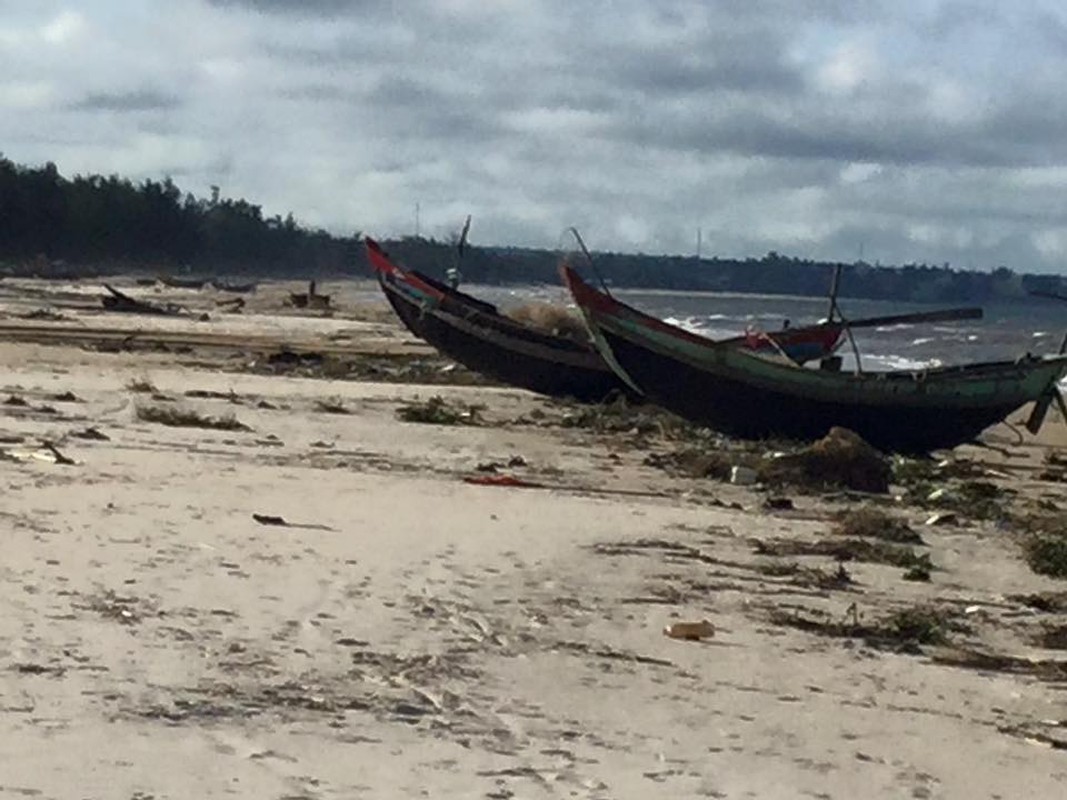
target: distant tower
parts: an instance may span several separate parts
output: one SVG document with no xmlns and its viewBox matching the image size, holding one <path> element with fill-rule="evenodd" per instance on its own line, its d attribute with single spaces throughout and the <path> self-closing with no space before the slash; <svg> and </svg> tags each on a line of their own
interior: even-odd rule
<svg viewBox="0 0 1067 800">
<path fill-rule="evenodd" d="M 696 257 L 698 261 L 701 257 L 702 235 L 702 230 L 699 226 L 697 230 L 696 249 Z"/>
<path fill-rule="evenodd" d="M 420 231 L 420 204 L 416 201 L 415 208 L 415 238 L 418 239 Z"/>
</svg>

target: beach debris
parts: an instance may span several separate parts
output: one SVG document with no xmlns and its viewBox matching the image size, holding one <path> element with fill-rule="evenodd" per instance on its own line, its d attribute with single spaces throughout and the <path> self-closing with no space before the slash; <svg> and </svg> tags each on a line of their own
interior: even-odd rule
<svg viewBox="0 0 1067 800">
<path fill-rule="evenodd" d="M 282 345 L 277 352 L 269 354 L 263 363 L 265 366 L 264 370 L 276 374 L 280 372 L 297 372 L 301 374 L 325 377 L 345 377 L 347 372 L 341 368 L 341 364 L 338 360 L 316 351 L 296 352 L 287 345 Z M 253 368 L 260 366 L 260 362 L 254 360 L 249 366 Z"/>
<path fill-rule="evenodd" d="M 20 674 L 31 675 L 49 675 L 55 677 L 62 677 L 66 671 L 65 667 L 45 665 L 31 662 L 23 662 L 14 664 L 9 668 Z"/>
<path fill-rule="evenodd" d="M 758 479 L 758 474 L 755 469 L 749 467 L 736 465 L 731 467 L 730 472 L 730 483 L 734 485 L 745 486 L 751 485 L 756 483 Z"/>
<path fill-rule="evenodd" d="M 872 493 L 887 493 L 892 473 L 889 460 L 852 430 L 834 426 L 825 437 L 802 450 L 765 461 L 759 466 L 759 477 L 767 483 L 799 486 L 812 488 L 841 487 Z"/>
<path fill-rule="evenodd" d="M 698 437 L 697 431 L 703 430 L 676 416 L 655 406 L 643 404 L 629 400 L 625 394 L 616 394 L 611 399 L 599 404 L 586 404 L 565 412 L 560 419 L 560 425 L 565 428 L 577 428 L 588 429 L 598 433 L 624 433 L 648 436 L 657 435 L 673 439 L 688 441 Z"/>
<path fill-rule="evenodd" d="M 1046 649 L 1067 650 L 1067 625 L 1044 625 L 1039 633 L 1034 638 L 1034 643 L 1039 647 Z"/>
<path fill-rule="evenodd" d="M 837 515 L 833 531 L 836 535 L 872 538 L 894 543 L 924 545 L 924 540 L 904 521 L 874 506 L 865 506 L 860 508 L 841 512 Z"/>
<path fill-rule="evenodd" d="M 9 395 L 9 397 L 2 404 L 13 407 L 28 407 L 29 403 L 22 397 L 15 395 Z"/>
<path fill-rule="evenodd" d="M 252 518 L 258 523 L 262 525 L 273 526 L 288 526 L 289 524 L 283 517 L 279 516 L 253 513 Z"/>
<path fill-rule="evenodd" d="M 214 302 L 217 308 L 224 313 L 241 313 L 246 304 L 244 297 L 236 297 L 234 298 L 218 299 Z"/>
<path fill-rule="evenodd" d="M 948 511 L 938 511 L 931 515 L 926 519 L 924 524 L 928 526 L 941 526 L 954 525 L 958 524 L 958 516 L 954 512 Z"/>
<path fill-rule="evenodd" d="M 1005 495 L 1014 494 L 1013 490 L 1004 489 L 991 481 L 983 480 L 964 480 L 950 489 L 931 491 L 930 501 L 936 505 L 977 519 L 995 519 L 1004 516 L 1006 510 Z"/>
<path fill-rule="evenodd" d="M 314 405 L 315 410 L 322 413 L 337 414 L 349 414 L 352 412 L 344 406 L 341 398 L 321 398 L 315 400 Z"/>
<path fill-rule="evenodd" d="M 781 577 L 790 578 L 790 584 L 806 587 L 815 587 L 826 590 L 835 590 L 844 589 L 855 582 L 843 562 L 839 561 L 833 570 L 810 566 L 803 566 L 796 562 L 784 563 L 772 561 L 755 565 L 754 570 L 760 574 L 770 577 Z"/>
<path fill-rule="evenodd" d="M 448 402 L 441 395 L 434 395 L 424 402 L 415 401 L 407 403 L 396 410 L 396 416 L 403 421 L 442 425 L 480 425 L 479 412 L 485 407 L 474 405 Z"/>
<path fill-rule="evenodd" d="M 520 455 L 510 457 L 506 462 L 493 460 L 476 463 L 475 470 L 479 472 L 496 473 L 501 467 L 515 468 L 526 467 L 527 463 L 524 457 Z"/>
<path fill-rule="evenodd" d="M 185 313 L 185 309 L 173 303 L 162 305 L 136 299 L 124 293 L 105 283 L 103 287 L 110 293 L 100 298 L 105 309 L 116 312 L 156 315 L 177 316 Z"/>
<path fill-rule="evenodd" d="M 15 314 L 13 316 L 20 319 L 33 320 L 64 321 L 70 318 L 61 313 L 50 308 L 39 308 L 27 312 Z"/>
<path fill-rule="evenodd" d="M 923 647 L 948 645 L 950 632 L 966 630 L 948 611 L 923 605 L 899 609 L 878 620 L 865 623 L 857 605 L 853 602 L 840 618 L 820 609 L 806 608 L 772 609 L 769 620 L 774 624 L 793 628 L 821 636 L 862 639 L 868 646 L 880 649 L 915 654 L 921 653 Z"/>
<path fill-rule="evenodd" d="M 1057 578 L 1067 578 L 1067 529 L 1061 520 L 1057 530 L 1054 526 L 1036 528 L 1031 531 L 1023 543 L 1024 556 L 1031 569 L 1036 573 Z"/>
<path fill-rule="evenodd" d="M 253 520 L 262 525 L 266 526 L 296 528 L 314 530 L 334 531 L 335 529 L 327 525 L 312 523 L 297 523 L 291 522 L 280 516 L 276 515 L 272 515 L 253 513 L 252 516 Z"/>
<path fill-rule="evenodd" d="M 136 597 L 121 595 L 110 589 L 83 596 L 84 603 L 74 603 L 75 608 L 89 610 L 125 625 L 134 625 L 140 622 L 147 616 L 155 616 L 157 612 L 151 604 Z"/>
<path fill-rule="evenodd" d="M 227 392 L 221 392 L 213 390 L 194 389 L 188 390 L 183 393 L 186 397 L 201 399 L 221 399 L 226 400 L 233 404 L 241 404 L 242 402 L 239 395 L 232 388 Z"/>
<path fill-rule="evenodd" d="M 1049 482 L 1067 482 L 1067 470 L 1063 470 L 1045 469 L 1036 476 L 1038 480 Z"/>
<path fill-rule="evenodd" d="M 550 650 L 557 651 L 572 652 L 604 659 L 658 666 L 675 667 L 674 663 L 669 660 L 604 646 L 598 646 L 582 641 L 556 641 L 550 646 Z"/>
<path fill-rule="evenodd" d="M 331 295 L 322 295 L 317 292 L 317 285 L 315 280 L 310 280 L 308 286 L 308 291 L 305 293 L 290 293 L 288 300 L 288 304 L 295 308 L 320 309 L 327 309 L 330 307 Z"/>
<path fill-rule="evenodd" d="M 62 453 L 50 442 L 46 441 L 42 441 L 42 447 L 52 455 L 55 463 L 62 465 L 75 465 L 76 462 Z"/>
<path fill-rule="evenodd" d="M 491 475 L 470 476 L 464 477 L 464 482 L 469 484 L 487 486 L 534 488 L 548 488 L 542 484 L 534 482 L 511 475 Z"/>
<path fill-rule="evenodd" d="M 135 408 L 137 419 L 173 427 L 193 427 L 220 430 L 251 430 L 251 428 L 237 420 L 234 415 L 228 414 L 222 417 L 214 417 L 200 414 L 194 411 L 157 406 L 139 405 Z"/>
<path fill-rule="evenodd" d="M 83 402 L 81 398 L 77 397 L 74 393 L 68 390 L 64 392 L 54 393 L 48 397 L 55 402 L 61 402 L 78 403 Z"/>
<path fill-rule="evenodd" d="M 915 582 L 930 582 L 932 574 L 929 562 L 924 564 L 916 564 L 906 570 L 902 576 L 904 580 Z"/>
<path fill-rule="evenodd" d="M 811 541 L 786 538 L 766 539 L 754 539 L 750 541 L 753 551 L 760 555 L 781 557 L 814 556 L 832 557 L 840 562 L 850 561 L 885 564 L 909 569 L 916 566 L 932 568 L 928 553 L 919 554 L 910 547 L 882 541 L 856 537 L 835 537 Z"/>
<path fill-rule="evenodd" d="M 778 511 L 791 510 L 795 510 L 795 504 L 790 498 L 782 496 L 769 496 L 763 500 L 762 508 L 766 510 Z"/>
<path fill-rule="evenodd" d="M 0 451 L 0 458 L 23 463 L 35 460 L 60 465 L 77 465 L 76 461 L 63 454 L 51 442 L 43 441 L 39 447 L 31 450 L 12 450 Z"/>
<path fill-rule="evenodd" d="M 1027 607 L 1040 612 L 1054 614 L 1067 613 L 1067 591 L 1046 591 L 1023 595 L 1016 594 L 1006 596 L 1008 600 L 1019 603 Z"/>
<path fill-rule="evenodd" d="M 672 475 L 725 481 L 730 479 L 732 466 L 730 455 L 713 448 L 687 447 L 664 453 L 649 453 L 643 460 L 644 465 L 661 469 Z M 619 458 L 616 454 L 612 454 L 615 461 Z"/>
<path fill-rule="evenodd" d="M 943 647 L 932 650 L 929 654 L 932 660 L 936 663 L 965 668 L 1016 674 L 1027 674 L 1042 679 L 1059 683 L 1067 679 L 1067 661 L 1056 659 L 1036 659 L 993 652 L 966 647 Z"/>
<path fill-rule="evenodd" d="M 677 622 L 664 627 L 663 633 L 670 638 L 692 641 L 697 641 L 715 636 L 715 627 L 710 621 L 705 619 L 695 622 Z"/>
<path fill-rule="evenodd" d="M 155 385 L 146 377 L 142 377 L 129 380 L 124 387 L 129 391 L 139 393 L 157 394 L 159 391 Z"/>
</svg>

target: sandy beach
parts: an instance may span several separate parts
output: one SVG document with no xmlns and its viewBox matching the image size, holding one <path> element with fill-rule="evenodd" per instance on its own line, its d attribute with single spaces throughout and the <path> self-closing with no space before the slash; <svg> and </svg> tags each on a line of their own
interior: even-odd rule
<svg viewBox="0 0 1067 800">
<path fill-rule="evenodd" d="M 1067 502 L 1067 424 L 1054 412 L 1037 440 L 1003 425 L 986 433 L 991 448 L 959 447 L 934 481 L 951 498 L 976 480 L 993 487 L 988 503 L 939 507 L 895 483 L 888 494 L 739 485 L 665 468 L 689 437 L 643 411 L 614 428 L 583 408 L 484 382 L 407 335 L 369 284 L 354 295 L 331 285 L 336 314 L 299 314 L 281 302 L 298 285 L 263 285 L 238 315 L 220 312 L 213 293 L 116 285 L 147 298 L 184 303 L 193 313 L 179 318 L 106 313 L 98 307 L 99 284 L 0 281 L 0 535 L 3 547 L 0 638 L 0 797 L 113 800 L 226 797 L 299 798 L 1057 798 L 1067 796 L 1067 580 L 1037 575 L 1024 559 L 1021 530 L 1000 514 L 1060 513 Z M 917 536 L 887 558 L 828 549 L 837 515 L 862 506 L 899 518 Z M 397 415 L 437 396 L 456 424 L 419 423 Z M 714 635 L 695 642 L 667 637 L 665 626 L 702 619 L 714 625 Z M 947 524 L 926 524 L 940 510 L 954 513 Z"/>
</svg>

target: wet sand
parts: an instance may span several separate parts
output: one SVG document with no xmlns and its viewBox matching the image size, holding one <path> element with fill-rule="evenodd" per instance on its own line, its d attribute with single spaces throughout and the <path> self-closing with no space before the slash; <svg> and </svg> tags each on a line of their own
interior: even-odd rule
<svg viewBox="0 0 1067 800">
<path fill-rule="evenodd" d="M 1026 564 L 1013 525 L 959 511 L 956 525 L 926 526 L 932 511 L 896 486 L 888 496 L 764 489 L 668 473 L 650 460 L 683 444 L 658 430 L 604 432 L 584 423 L 583 409 L 504 387 L 456 385 L 473 380 L 399 329 L 382 301 L 338 299 L 333 317 L 300 317 L 280 304 L 289 286 L 262 287 L 243 315 L 220 315 L 207 293 L 175 292 L 209 320 L 103 314 L 70 291 L 57 298 L 48 284 L 0 282 L 0 325 L 45 328 L 0 343 L 0 530 L 4 551 L 0 643 L 0 797 L 155 799 L 197 797 L 339 798 L 382 797 L 1054 798 L 1067 794 L 1067 581 L 1038 576 Z M 1067 501 L 1048 454 L 1065 452 L 1067 426 L 1055 414 L 1037 441 L 1002 426 L 986 436 L 996 449 L 957 449 L 1017 514 Z M 790 545 L 827 541 L 836 512 L 874 505 L 910 523 L 933 567 L 929 582 L 905 580 L 902 566 L 823 555 L 772 555 Z M 437 394 L 478 425 L 422 424 L 398 420 L 397 409 Z M 891 636 L 915 609 L 936 610 L 937 636 Z M 715 636 L 698 642 L 667 638 L 664 626 L 703 618 L 715 624 Z M 159 424 L 182 413 L 221 422 L 219 428 Z M 29 321 L 18 316 L 47 305 L 66 319 Z M 466 481 L 503 476 L 534 486 L 477 485 Z M 269 357 L 284 352 L 322 355 L 325 360 Z"/>
</svg>

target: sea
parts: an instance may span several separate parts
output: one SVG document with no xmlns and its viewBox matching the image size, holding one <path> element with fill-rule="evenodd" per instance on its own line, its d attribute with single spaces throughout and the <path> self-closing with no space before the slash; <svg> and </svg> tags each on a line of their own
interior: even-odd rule
<svg viewBox="0 0 1067 800">
<path fill-rule="evenodd" d="M 845 369 L 854 369 L 857 350 L 863 371 L 911 369 L 1017 358 L 1026 354 L 1049 354 L 1057 352 L 1067 330 L 1067 303 L 1047 302 L 982 305 L 983 318 L 940 323 L 900 324 L 854 330 L 855 349 L 847 341 L 840 350 Z M 739 335 L 752 328 L 765 331 L 780 330 L 787 319 L 792 327 L 814 324 L 828 316 L 828 299 L 785 296 L 627 289 L 612 290 L 621 301 L 652 315 L 696 333 L 716 339 Z M 544 302 L 574 307 L 562 286 L 497 286 L 463 285 L 463 291 L 504 308 L 531 302 Z M 839 298 L 838 306 L 848 320 L 944 309 L 946 305 Z"/>
</svg>

